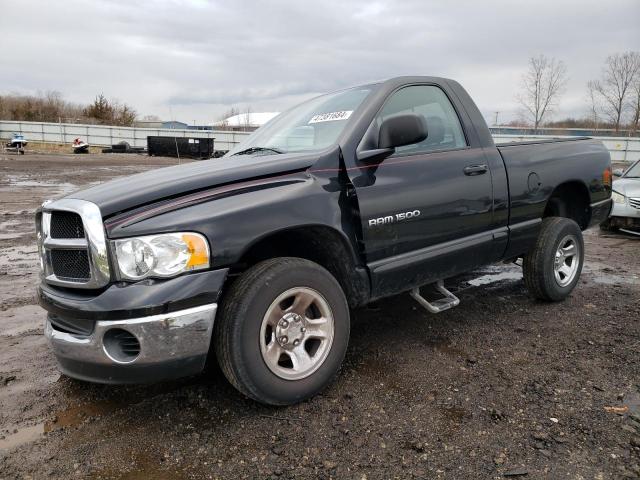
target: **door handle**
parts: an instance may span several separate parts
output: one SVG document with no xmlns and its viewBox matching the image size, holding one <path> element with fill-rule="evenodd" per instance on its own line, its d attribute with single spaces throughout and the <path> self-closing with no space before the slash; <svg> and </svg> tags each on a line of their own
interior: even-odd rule
<svg viewBox="0 0 640 480">
<path fill-rule="evenodd" d="M 487 172 L 488 168 L 486 164 L 481 164 L 479 165 L 472 165 L 466 166 L 463 170 L 465 175 L 470 176 L 482 175 L 483 174 Z"/>
</svg>

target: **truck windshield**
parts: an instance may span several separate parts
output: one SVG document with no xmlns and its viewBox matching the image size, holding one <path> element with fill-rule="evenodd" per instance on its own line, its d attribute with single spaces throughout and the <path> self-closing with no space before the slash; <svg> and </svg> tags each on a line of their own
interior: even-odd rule
<svg viewBox="0 0 640 480">
<path fill-rule="evenodd" d="M 299 105 L 279 115 L 257 130 L 238 146 L 228 152 L 226 156 L 247 154 L 248 155 L 271 155 L 281 153 L 321 150 L 335 143 L 353 113 L 371 91 L 369 87 L 358 87 L 356 88 L 320 96 Z"/>
</svg>

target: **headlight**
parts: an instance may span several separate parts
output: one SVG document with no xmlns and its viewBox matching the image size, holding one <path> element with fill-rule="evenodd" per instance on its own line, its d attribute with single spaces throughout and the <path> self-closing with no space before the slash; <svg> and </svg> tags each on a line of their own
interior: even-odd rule
<svg viewBox="0 0 640 480">
<path fill-rule="evenodd" d="M 131 238 L 119 240 L 115 240 L 115 253 L 121 279 L 138 280 L 148 277 L 159 277 L 163 278 L 172 277 L 188 271 L 199 270 L 208 268 L 210 264 L 209 246 L 206 240 L 202 235 L 195 233 L 171 233 Z"/>
<path fill-rule="evenodd" d="M 612 198 L 615 203 L 621 204 L 625 204 L 626 202 L 626 197 L 623 195 L 615 191 L 612 191 Z"/>
</svg>

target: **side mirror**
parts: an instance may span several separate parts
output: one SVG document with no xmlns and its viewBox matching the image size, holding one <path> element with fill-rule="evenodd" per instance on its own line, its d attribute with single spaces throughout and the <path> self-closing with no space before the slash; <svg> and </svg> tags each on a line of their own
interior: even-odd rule
<svg viewBox="0 0 640 480">
<path fill-rule="evenodd" d="M 380 127 L 378 145 L 378 149 L 390 148 L 394 148 L 421 142 L 428 137 L 426 121 L 423 116 L 414 114 L 398 114 L 387 118 L 382 123 Z"/>
<path fill-rule="evenodd" d="M 622 177 L 623 173 L 624 173 L 623 169 L 614 169 L 612 173 L 614 177 Z"/>
<path fill-rule="evenodd" d="M 357 153 L 358 160 L 367 162 L 380 161 L 393 153 L 397 147 L 414 144 L 424 141 L 428 136 L 426 120 L 422 115 L 410 114 L 399 114 L 388 117 L 382 123 L 379 130 L 378 141 L 378 148 L 371 150 L 365 150 Z"/>
</svg>

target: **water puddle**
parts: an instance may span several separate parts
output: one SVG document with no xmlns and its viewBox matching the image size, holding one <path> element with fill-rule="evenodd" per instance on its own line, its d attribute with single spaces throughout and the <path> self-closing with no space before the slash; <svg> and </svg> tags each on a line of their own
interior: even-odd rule
<svg viewBox="0 0 640 480">
<path fill-rule="evenodd" d="M 70 193 L 78 188 L 76 185 L 68 182 L 55 183 L 30 179 L 28 176 L 18 175 L 6 175 L 6 181 L 0 182 L 0 189 L 8 190 L 12 190 L 16 187 L 21 188 L 40 188 L 53 189 L 63 194 Z"/>
<path fill-rule="evenodd" d="M 518 280 L 522 279 L 522 272 L 520 268 L 518 271 L 512 270 L 497 271 L 493 273 L 486 274 L 471 280 L 466 281 L 468 284 L 474 286 L 481 286 L 507 280 Z"/>
<path fill-rule="evenodd" d="M 519 265 L 509 264 L 497 264 L 487 266 L 460 276 L 457 280 L 461 286 L 457 290 L 464 290 L 470 287 L 475 287 L 489 285 L 507 281 L 518 281 L 522 279 L 522 269 Z"/>
<path fill-rule="evenodd" d="M 616 285 L 623 284 L 640 285 L 640 277 L 636 276 L 630 277 L 625 277 L 617 275 L 605 274 L 597 274 L 592 276 L 595 283 L 607 285 Z"/>
<path fill-rule="evenodd" d="M 25 235 L 27 235 L 31 233 L 29 232 L 20 232 L 18 233 L 0 233 L 0 240 L 10 240 L 19 238 Z"/>
<path fill-rule="evenodd" d="M 44 322 L 44 314 L 42 308 L 37 305 L 26 305 L 22 306 L 9 308 L 0 313 L 0 337 L 9 337 L 23 334 L 30 331 L 42 331 Z"/>
<path fill-rule="evenodd" d="M 640 276 L 636 274 L 625 272 L 617 273 L 617 271 L 602 262 L 586 262 L 583 268 L 583 273 L 588 275 L 593 282 L 606 285 L 617 285 L 621 284 L 640 285 Z M 466 280 L 465 283 L 474 287 L 483 286 L 505 281 L 518 281 L 522 279 L 522 268 L 518 266 L 508 265 L 502 265 L 500 266 L 492 266 L 483 269 L 476 273 L 480 276 Z"/>
<path fill-rule="evenodd" d="M 624 397 L 623 405 L 627 407 L 629 415 L 640 415 L 640 393 L 632 392 Z"/>
<path fill-rule="evenodd" d="M 595 283 L 607 285 L 618 285 L 623 284 L 640 285 L 640 276 L 636 274 L 630 273 L 623 275 L 616 273 L 614 269 L 602 263 L 591 262 L 585 264 L 583 272 L 589 274 Z"/>
<path fill-rule="evenodd" d="M 19 428 L 11 427 L 8 429 L 10 433 L 4 436 L 0 433 L 0 452 L 8 451 L 21 445 L 35 441 L 43 435 L 44 431 L 44 424 L 37 424 L 37 425 Z"/>
<path fill-rule="evenodd" d="M 0 222 L 0 230 L 4 230 L 8 228 L 9 227 L 19 226 L 23 224 L 23 222 L 18 220 L 8 220 L 10 221 L 6 221 Z"/>
<path fill-rule="evenodd" d="M 120 404 L 110 401 L 100 401 L 71 407 L 56 414 L 51 421 L 44 423 L 44 432 L 50 432 L 61 428 L 74 427 L 80 425 L 89 417 L 99 417 L 113 412 L 122 407 Z"/>
<path fill-rule="evenodd" d="M 0 433 L 0 452 L 11 450 L 25 444 L 33 442 L 37 440 L 47 433 L 60 429 L 79 426 L 89 418 L 102 416 L 113 412 L 123 406 L 115 402 L 107 401 L 99 401 L 91 403 L 74 406 L 68 408 L 55 414 L 52 419 L 32 426 L 20 427 L 8 427 L 8 433 L 4 434 Z"/>
</svg>

